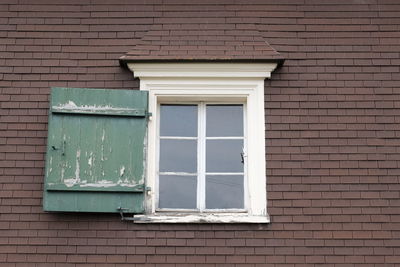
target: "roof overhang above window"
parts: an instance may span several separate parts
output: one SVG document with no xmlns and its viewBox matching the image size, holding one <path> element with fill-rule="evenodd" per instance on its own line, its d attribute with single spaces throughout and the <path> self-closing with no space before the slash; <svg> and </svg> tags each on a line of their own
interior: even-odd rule
<svg viewBox="0 0 400 267">
<path fill-rule="evenodd" d="M 158 24 L 153 25 L 137 43 L 134 47 L 119 59 L 122 66 L 127 66 L 138 63 L 176 63 L 195 64 L 200 66 L 204 63 L 215 65 L 228 63 L 232 65 L 241 64 L 263 64 L 281 66 L 284 61 L 284 57 L 267 42 L 255 25 L 246 24 L 246 28 L 237 28 L 237 24 L 224 23 L 220 24 L 197 23 L 183 26 L 179 24 L 175 25 L 171 24 L 166 25 Z"/>
<path fill-rule="evenodd" d="M 182 62 L 181 63 L 175 62 L 131 62 L 126 65 L 134 74 L 136 78 L 195 78 L 261 78 L 263 79 L 271 77 L 271 73 L 278 67 L 279 62 L 264 62 L 260 63 L 236 62 L 217 62 L 213 63 L 205 62 L 192 63 Z"/>
</svg>

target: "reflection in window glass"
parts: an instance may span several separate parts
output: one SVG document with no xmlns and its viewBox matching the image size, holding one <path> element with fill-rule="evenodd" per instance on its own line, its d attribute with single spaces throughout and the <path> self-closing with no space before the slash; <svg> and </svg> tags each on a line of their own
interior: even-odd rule
<svg viewBox="0 0 400 267">
<path fill-rule="evenodd" d="M 160 110 L 160 136 L 195 137 L 197 136 L 197 127 L 198 123 L 197 118 L 197 105 L 161 105 Z"/>
<path fill-rule="evenodd" d="M 243 175 L 206 175 L 206 209 L 231 209 L 233 208 L 240 209 L 244 208 L 244 202 L 243 195 L 244 188 L 243 179 Z"/>
<path fill-rule="evenodd" d="M 160 139 L 160 161 L 159 170 L 162 172 L 182 172 L 197 173 L 197 140 L 180 140 Z"/>
<path fill-rule="evenodd" d="M 206 147 L 206 172 L 243 172 L 243 165 L 241 161 L 241 154 L 243 150 L 243 140 L 207 140 Z"/>
<path fill-rule="evenodd" d="M 159 180 L 159 208 L 165 208 L 188 209 L 195 209 L 197 204 L 196 205 L 197 176 L 188 176 L 166 175 L 160 175 Z"/>
<path fill-rule="evenodd" d="M 243 105 L 207 105 L 206 114 L 207 112 L 206 120 L 207 128 L 206 137 L 229 136 L 243 136 Z"/>
</svg>

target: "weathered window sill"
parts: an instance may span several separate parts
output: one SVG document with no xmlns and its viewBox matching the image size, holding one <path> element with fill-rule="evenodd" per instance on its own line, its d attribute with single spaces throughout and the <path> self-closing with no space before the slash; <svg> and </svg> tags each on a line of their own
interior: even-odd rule
<svg viewBox="0 0 400 267">
<path fill-rule="evenodd" d="M 157 214 L 145 215 L 134 215 L 134 223 L 269 223 L 270 219 L 268 215 L 262 216 L 249 215 L 246 213 L 213 213 L 203 213 L 199 214 L 189 213 L 172 213 L 174 214 L 168 213 L 155 213 Z"/>
</svg>

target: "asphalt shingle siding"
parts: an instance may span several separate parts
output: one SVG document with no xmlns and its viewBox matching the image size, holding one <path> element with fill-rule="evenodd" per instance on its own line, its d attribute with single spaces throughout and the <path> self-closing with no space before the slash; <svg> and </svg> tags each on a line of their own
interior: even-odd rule
<svg viewBox="0 0 400 267">
<path fill-rule="evenodd" d="M 135 46 L 135 47 L 119 59 L 123 61 L 136 60 L 134 61 L 153 60 L 182 60 L 186 61 L 207 60 L 211 61 L 220 60 L 228 61 L 239 60 L 259 61 L 260 60 L 276 60 L 283 59 L 281 55 L 264 40 L 260 33 L 254 25 L 246 25 L 246 28 L 242 28 L 240 24 L 229 24 L 227 23 L 215 24 L 202 23 L 194 24 L 176 24 L 154 25 Z"/>
<path fill-rule="evenodd" d="M 27 1 L 1 0 L 0 5 L 0 93 L 1 109 L 0 142 L 0 266 L 15 267 L 30 266 L 53 267 L 90 266 L 311 266 L 398 266 L 400 262 L 400 20 L 400 3 L 396 0 L 336 0 L 332 1 L 292 0 L 195 1 L 173 0 L 143 1 L 69 0 Z M 235 30 L 257 29 L 267 42 L 287 60 L 265 84 L 268 208 L 272 223 L 267 225 L 198 224 L 173 224 L 150 225 L 121 222 L 117 215 L 59 214 L 44 213 L 42 209 L 42 197 L 49 91 L 51 86 L 138 89 L 139 84 L 128 70 L 120 67 L 118 59 L 133 49 L 153 25 L 188 27 L 201 23 L 211 28 L 220 25 L 234 25 Z"/>
</svg>

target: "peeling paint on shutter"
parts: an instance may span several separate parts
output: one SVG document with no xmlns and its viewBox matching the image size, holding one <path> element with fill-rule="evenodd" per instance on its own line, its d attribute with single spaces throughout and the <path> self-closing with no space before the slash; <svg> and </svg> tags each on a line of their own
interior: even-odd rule
<svg viewBox="0 0 400 267">
<path fill-rule="evenodd" d="M 52 88 L 52 92 L 49 119 L 44 200 L 44 210 L 49 211 L 90 212 L 118 212 L 118 208 L 122 208 L 131 213 L 142 213 L 144 209 L 144 189 L 145 143 L 147 123 L 147 109 L 148 97 L 147 92 L 130 90 L 79 89 L 75 88 Z"/>
</svg>

